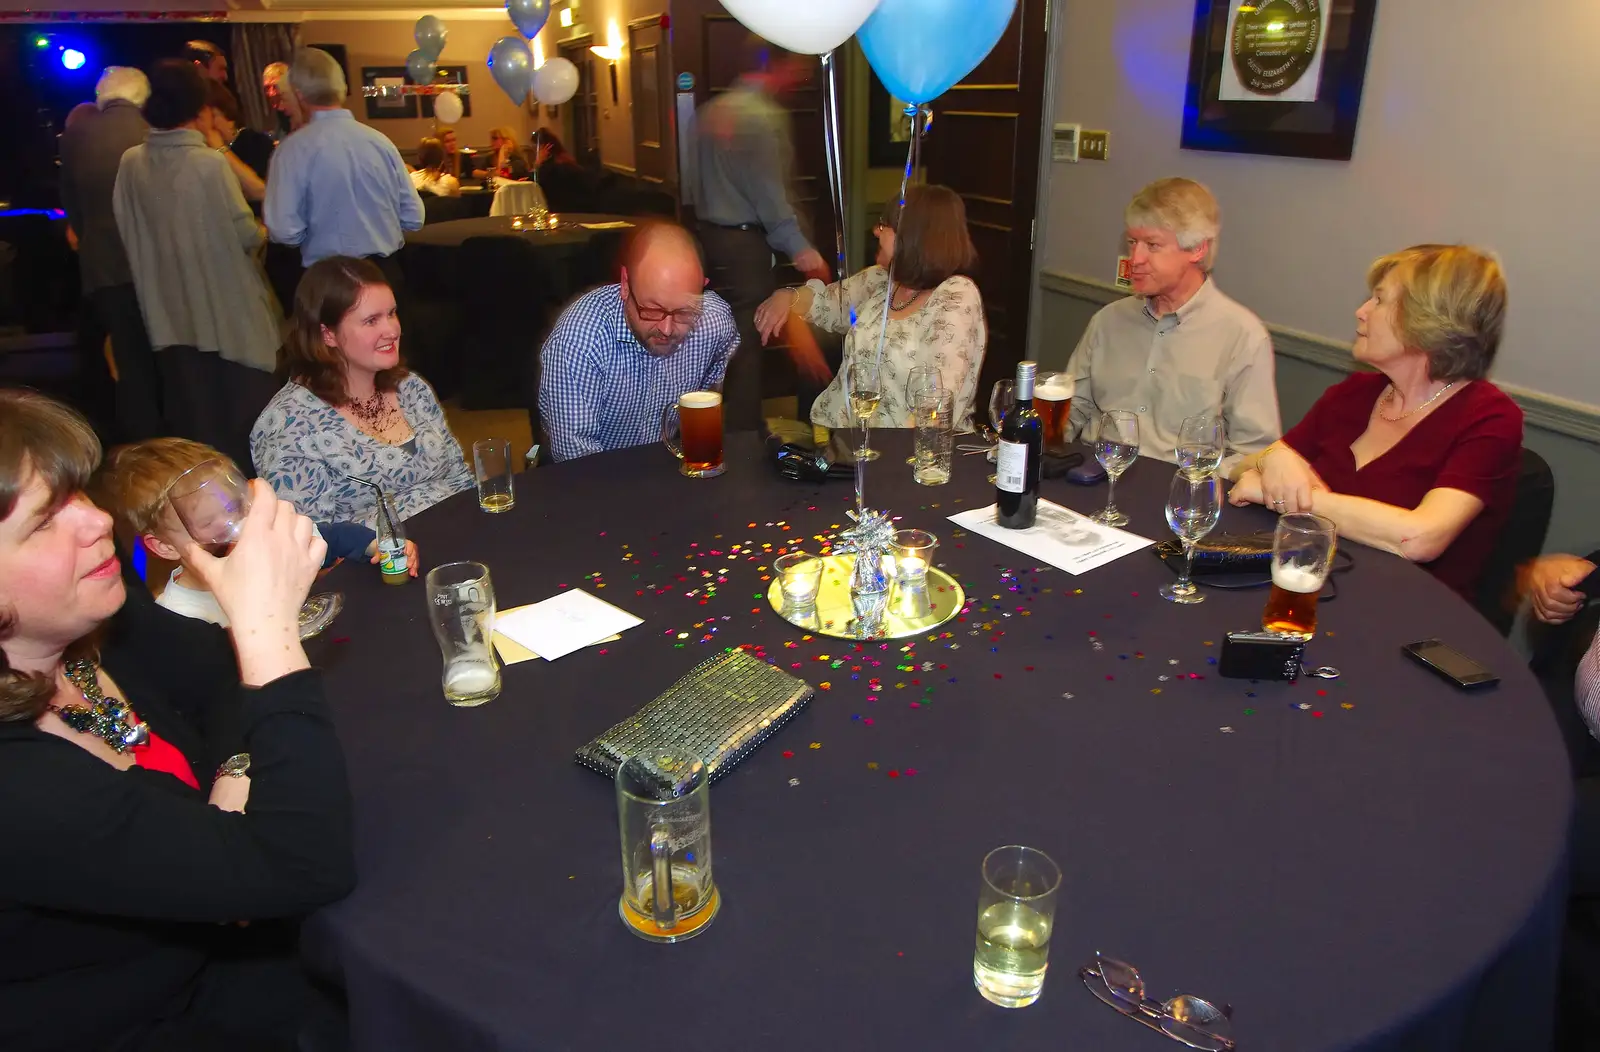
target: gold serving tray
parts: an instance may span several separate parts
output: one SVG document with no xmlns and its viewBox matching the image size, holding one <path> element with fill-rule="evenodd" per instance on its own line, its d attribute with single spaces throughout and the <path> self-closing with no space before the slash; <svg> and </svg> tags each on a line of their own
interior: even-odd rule
<svg viewBox="0 0 1600 1052">
<path fill-rule="evenodd" d="M 856 555 L 821 556 L 824 567 L 813 618 L 793 618 L 784 610 L 781 583 L 776 574 L 769 588 L 768 600 L 773 609 L 788 622 L 810 632 L 837 638 L 856 640 L 867 638 L 857 633 L 849 586 Z M 916 596 L 905 594 L 898 586 L 892 587 L 881 634 L 870 638 L 887 640 L 905 638 L 932 630 L 951 620 L 964 607 L 965 595 L 961 586 L 953 577 L 936 567 L 930 567 L 926 577 L 927 612 L 918 616 Z"/>
</svg>

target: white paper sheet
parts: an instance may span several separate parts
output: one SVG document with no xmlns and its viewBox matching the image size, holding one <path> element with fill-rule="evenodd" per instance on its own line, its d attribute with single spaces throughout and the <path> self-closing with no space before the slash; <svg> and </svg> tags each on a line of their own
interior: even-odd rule
<svg viewBox="0 0 1600 1052">
<path fill-rule="evenodd" d="M 1005 529 L 996 524 L 996 504 L 947 517 L 961 527 L 1073 574 L 1086 572 L 1152 544 L 1152 540 L 1115 528 L 1101 525 L 1089 518 L 1046 500 L 1040 499 L 1035 525 L 1027 530 Z"/>
<path fill-rule="evenodd" d="M 642 623 L 641 619 L 579 589 L 572 589 L 541 602 L 516 609 L 495 619 L 495 631 L 548 660 L 554 660 Z"/>
</svg>

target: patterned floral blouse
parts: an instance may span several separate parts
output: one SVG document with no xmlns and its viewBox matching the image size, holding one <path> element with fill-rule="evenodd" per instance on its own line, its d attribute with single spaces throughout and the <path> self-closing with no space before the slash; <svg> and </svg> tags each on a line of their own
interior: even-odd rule
<svg viewBox="0 0 1600 1052">
<path fill-rule="evenodd" d="M 966 276 L 954 276 L 941 283 L 915 312 L 903 318 L 889 318 L 883 342 L 880 407 L 872 423 L 877 426 L 911 427 L 906 388 L 911 370 L 918 366 L 937 366 L 945 389 L 955 392 L 954 417 L 956 430 L 971 430 L 978 380 L 988 337 L 979 288 Z M 827 331 L 845 333 L 843 367 L 813 405 L 811 419 L 813 424 L 831 428 L 854 427 L 846 385 L 849 366 L 859 355 L 870 361 L 877 355 L 889 279 L 883 267 L 872 266 L 844 280 L 845 309 L 840 311 L 838 282 L 825 286 L 815 278 L 807 284 L 814 294 L 806 320 Z M 850 325 L 850 308 L 854 307 L 856 325 Z"/>
<path fill-rule="evenodd" d="M 261 476 L 270 483 L 280 498 L 292 502 L 301 513 L 318 522 L 359 522 L 374 528 L 378 510 L 372 490 L 345 477 L 351 475 L 377 483 L 388 494 L 400 518 L 406 519 L 452 495 L 475 486 L 475 477 L 448 426 L 442 409 L 430 385 L 414 374 L 402 378 L 397 390 L 400 408 L 413 430 L 413 439 L 402 445 L 389 445 L 361 431 L 322 399 L 292 381 L 279 390 L 258 417 L 251 433 L 251 456 Z"/>
</svg>

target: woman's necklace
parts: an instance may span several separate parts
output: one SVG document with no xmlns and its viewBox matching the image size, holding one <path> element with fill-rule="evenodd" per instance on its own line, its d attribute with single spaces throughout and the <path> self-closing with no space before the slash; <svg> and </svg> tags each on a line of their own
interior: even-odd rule
<svg viewBox="0 0 1600 1052">
<path fill-rule="evenodd" d="M 81 693 L 89 705 L 53 705 L 49 706 L 67 726 L 80 733 L 92 734 L 104 741 L 119 754 L 148 743 L 150 735 L 148 724 L 138 720 L 124 701 L 105 695 L 99 684 L 95 664 L 88 660 L 74 660 L 66 663 L 64 671 L 67 678 Z"/>
<path fill-rule="evenodd" d="M 349 398 L 346 404 L 354 416 L 367 425 L 375 427 L 380 421 L 390 413 L 384 391 L 375 391 L 371 397 L 363 399 Z"/>
<path fill-rule="evenodd" d="M 1393 417 L 1385 415 L 1382 409 L 1379 410 L 1380 419 L 1390 422 L 1399 422 L 1427 408 L 1455 386 L 1458 381 L 1452 381 L 1432 396 L 1420 404 L 1405 412 Z M 1390 406 L 1399 392 L 1391 382 L 1384 399 L 1384 406 Z"/>
<path fill-rule="evenodd" d="M 903 290 L 891 289 L 890 304 L 892 311 L 899 311 L 907 309 L 921 294 L 922 290 L 915 289 L 911 290 L 912 295 L 903 302 L 899 303 L 895 302 L 895 296 L 897 292 Z"/>
</svg>

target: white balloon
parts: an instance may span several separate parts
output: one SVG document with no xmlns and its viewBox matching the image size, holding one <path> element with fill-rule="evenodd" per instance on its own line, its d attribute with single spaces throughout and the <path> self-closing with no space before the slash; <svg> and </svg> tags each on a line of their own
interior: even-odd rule
<svg viewBox="0 0 1600 1052">
<path fill-rule="evenodd" d="M 538 100 L 545 105 L 556 106 L 563 104 L 572 98 L 579 85 L 579 73 L 573 62 L 561 57 L 548 59 L 534 74 L 533 91 Z"/>
<path fill-rule="evenodd" d="M 728 11 L 748 29 L 777 46 L 796 53 L 819 55 L 827 53 L 847 41 L 862 25 L 878 5 L 879 0 L 744 0 L 722 0 Z"/>
<path fill-rule="evenodd" d="M 454 124 L 462 118 L 463 112 L 463 104 L 455 92 L 445 91 L 434 97 L 434 111 L 436 119 L 440 122 L 446 124 Z"/>
</svg>

